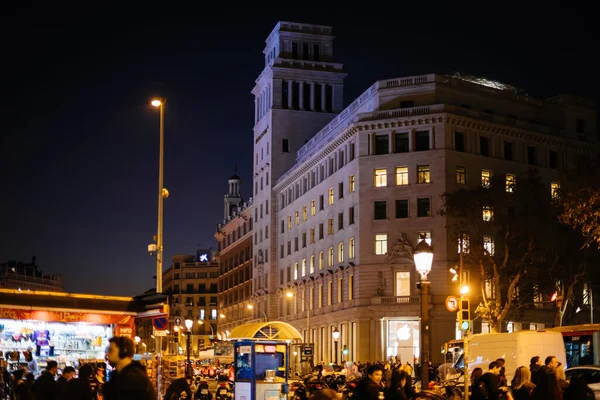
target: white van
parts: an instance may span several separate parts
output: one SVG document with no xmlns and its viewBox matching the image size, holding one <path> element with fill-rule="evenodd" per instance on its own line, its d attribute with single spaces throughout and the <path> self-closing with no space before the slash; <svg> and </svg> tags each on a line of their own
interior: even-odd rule
<svg viewBox="0 0 600 400">
<path fill-rule="evenodd" d="M 505 359 L 505 373 L 509 386 L 517 367 L 522 366 L 529 367 L 531 357 L 539 356 L 543 362 L 547 356 L 555 356 L 562 364 L 562 368 L 566 368 L 566 354 L 562 334 L 558 332 L 522 330 L 510 333 L 492 333 L 471 335 L 468 342 L 468 363 L 469 375 L 478 366 L 486 372 L 490 363 L 499 358 Z"/>
</svg>

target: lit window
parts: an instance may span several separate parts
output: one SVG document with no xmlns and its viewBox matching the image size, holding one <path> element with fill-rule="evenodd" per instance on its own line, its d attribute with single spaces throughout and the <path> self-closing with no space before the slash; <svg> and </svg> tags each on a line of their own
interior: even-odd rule
<svg viewBox="0 0 600 400">
<path fill-rule="evenodd" d="M 328 266 L 332 266 L 333 265 L 334 253 L 333 247 L 329 247 L 328 250 Z"/>
<path fill-rule="evenodd" d="M 334 190 L 335 189 L 331 188 L 329 190 L 329 205 L 333 205 L 334 203 Z"/>
<path fill-rule="evenodd" d="M 322 307 L 323 303 L 323 286 L 321 283 L 318 287 L 318 307 Z"/>
<path fill-rule="evenodd" d="M 461 166 L 457 166 L 456 169 L 456 174 L 457 184 L 466 184 L 466 168 Z"/>
<path fill-rule="evenodd" d="M 328 221 L 328 235 L 333 235 L 334 231 L 333 218 L 329 218 Z"/>
<path fill-rule="evenodd" d="M 560 190 L 560 183 L 556 182 L 551 182 L 551 186 L 550 184 L 551 190 L 551 198 L 554 199 L 558 199 Z"/>
<path fill-rule="evenodd" d="M 205 311 L 206 310 L 202 309 L 200 311 L 199 319 L 201 320 L 205 320 Z"/>
<path fill-rule="evenodd" d="M 352 174 L 349 178 L 349 192 L 354 192 L 355 190 L 355 176 L 353 175 Z"/>
<path fill-rule="evenodd" d="M 288 221 L 287 226 L 288 224 L 288 230 L 291 230 L 292 228 L 292 217 L 290 216 L 288 216 Z"/>
<path fill-rule="evenodd" d="M 375 254 L 378 255 L 385 255 L 387 252 L 387 234 L 378 234 L 376 235 L 375 236 Z"/>
<path fill-rule="evenodd" d="M 304 277 L 306 274 L 306 259 L 302 259 L 302 266 L 301 273 L 301 277 Z"/>
<path fill-rule="evenodd" d="M 492 172 L 488 170 L 482 170 L 481 173 L 481 181 L 482 187 L 487 188 L 489 188 L 491 185 Z"/>
<path fill-rule="evenodd" d="M 314 268 L 315 256 L 311 254 L 309 268 L 309 272 L 310 274 L 314 273 Z"/>
<path fill-rule="evenodd" d="M 296 263 L 294 265 L 294 280 L 297 280 L 299 275 L 299 265 L 300 264 Z"/>
<path fill-rule="evenodd" d="M 295 224 L 298 225 L 299 223 L 299 211 L 296 211 L 295 214 Z"/>
<path fill-rule="evenodd" d="M 354 282 L 353 275 L 350 275 L 348 278 L 348 300 L 353 300 L 353 284 Z"/>
<path fill-rule="evenodd" d="M 332 283 L 330 280 L 327 284 L 327 305 L 332 305 L 332 296 L 333 292 Z"/>
<path fill-rule="evenodd" d="M 344 260 L 344 243 L 342 242 L 341 241 L 338 245 L 338 263 L 342 263 Z"/>
<path fill-rule="evenodd" d="M 410 290 L 411 286 L 410 277 L 410 272 L 396 272 L 396 277 L 395 296 L 411 296 Z"/>
<path fill-rule="evenodd" d="M 419 165 L 421 166 L 417 166 L 417 183 L 420 184 L 430 183 L 430 170 L 429 165 Z"/>
<path fill-rule="evenodd" d="M 506 192 L 514 192 L 516 184 L 516 175 L 512 174 L 506 174 L 505 184 L 506 186 Z"/>
<path fill-rule="evenodd" d="M 386 187 L 387 185 L 387 170 L 385 169 L 376 169 L 374 172 L 374 186 L 377 187 Z"/>
<path fill-rule="evenodd" d="M 315 242 L 315 228 L 311 228 L 310 231 L 310 244 L 314 244 Z"/>
<path fill-rule="evenodd" d="M 319 266 L 318 264 L 319 270 L 321 270 L 323 269 L 324 253 L 322 250 L 319 254 Z"/>
<path fill-rule="evenodd" d="M 396 185 L 408 185 L 408 167 L 396 167 Z"/>
<path fill-rule="evenodd" d="M 306 221 L 307 219 L 307 206 L 303 206 L 303 221 Z"/>
<path fill-rule="evenodd" d="M 458 244 L 458 253 L 460 253 L 467 254 L 469 253 L 469 248 L 470 244 L 469 235 L 465 233 L 461 233 L 460 235 L 459 233 Z"/>
<path fill-rule="evenodd" d="M 312 202 L 311 200 L 311 216 L 314 216 L 316 213 L 316 203 L 314 199 Z"/>
<path fill-rule="evenodd" d="M 216 318 L 217 320 L 217 311 L 216 309 L 212 309 L 211 312 L 211 319 L 215 320 Z"/>
<path fill-rule="evenodd" d="M 493 236 L 489 235 L 484 235 L 483 238 L 483 245 L 484 249 L 490 256 L 494 256 L 495 254 L 495 245 Z"/>
<path fill-rule="evenodd" d="M 431 245 L 432 242 L 431 237 L 431 231 L 421 231 L 419 232 L 418 233 L 417 239 L 417 243 L 422 239 L 420 238 L 425 237 L 425 240 L 428 245 Z"/>
<path fill-rule="evenodd" d="M 349 239 L 349 259 L 351 259 L 355 258 L 355 240 L 353 237 Z"/>
<path fill-rule="evenodd" d="M 493 207 L 489 206 L 483 206 L 482 215 L 483 221 L 488 222 L 492 221 L 493 219 L 494 214 Z"/>
<path fill-rule="evenodd" d="M 340 303 L 342 302 L 342 298 L 343 290 L 342 291 L 343 283 L 343 278 L 338 278 L 337 291 L 337 302 Z"/>
</svg>

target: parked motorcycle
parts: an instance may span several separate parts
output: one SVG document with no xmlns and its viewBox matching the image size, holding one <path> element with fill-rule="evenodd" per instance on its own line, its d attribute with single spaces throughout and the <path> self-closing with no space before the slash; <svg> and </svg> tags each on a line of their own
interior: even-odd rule
<svg viewBox="0 0 600 400">
<path fill-rule="evenodd" d="M 202 380 L 198 383 L 198 387 L 194 397 L 195 397 L 196 400 L 212 400 L 212 395 L 209 390 L 209 386 L 208 381 L 204 380 Z"/>
</svg>

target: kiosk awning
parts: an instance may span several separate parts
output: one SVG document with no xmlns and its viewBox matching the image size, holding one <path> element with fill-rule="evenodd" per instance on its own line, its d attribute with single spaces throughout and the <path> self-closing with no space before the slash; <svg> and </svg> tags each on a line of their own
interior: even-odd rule
<svg viewBox="0 0 600 400">
<path fill-rule="evenodd" d="M 287 323 L 279 321 L 271 321 L 267 322 L 263 322 L 244 324 L 233 329 L 227 339 L 229 340 L 250 339 L 279 340 L 301 340 L 303 339 L 300 333 L 291 325 Z"/>
</svg>

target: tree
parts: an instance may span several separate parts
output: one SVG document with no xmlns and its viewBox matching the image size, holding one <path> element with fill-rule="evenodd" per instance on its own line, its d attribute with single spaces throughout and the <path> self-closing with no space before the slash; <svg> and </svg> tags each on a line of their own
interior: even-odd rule
<svg viewBox="0 0 600 400">
<path fill-rule="evenodd" d="M 493 178 L 486 187 L 481 186 L 446 193 L 442 196 L 443 206 L 440 213 L 447 217 L 449 236 L 457 248 L 462 246 L 463 260 L 480 273 L 481 293 L 480 298 L 481 302 L 475 311 L 476 316 L 490 322 L 493 333 L 501 331 L 502 323 L 514 307 L 513 302 L 533 301 L 518 293 L 523 280 L 530 280 L 529 286 L 534 287 L 533 278 L 552 261 L 548 259 L 547 243 L 555 240 L 558 224 L 556 207 L 550 200 L 549 188 L 538 177 L 533 169 L 528 175 L 515 184 L 510 183 L 504 176 Z"/>
<path fill-rule="evenodd" d="M 597 247 L 600 246 L 600 168 L 598 158 L 582 157 L 576 167 L 569 173 L 568 178 L 564 180 L 565 184 L 559 193 L 559 200 L 562 210 L 560 217 L 561 221 L 580 231 L 586 239 L 585 245 L 589 246 L 593 244 Z"/>
</svg>

